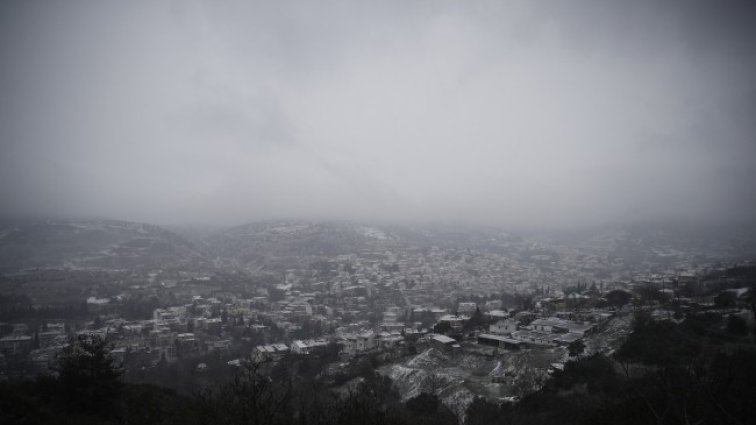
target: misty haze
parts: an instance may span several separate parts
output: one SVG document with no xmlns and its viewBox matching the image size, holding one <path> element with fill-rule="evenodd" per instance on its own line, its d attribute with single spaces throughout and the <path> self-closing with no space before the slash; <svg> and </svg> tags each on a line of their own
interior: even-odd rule
<svg viewBox="0 0 756 425">
<path fill-rule="evenodd" d="M 0 2 L 0 423 L 144 424 L 744 424 L 756 415 L 756 193 L 756 4 L 746 0 L 400 1 L 6 1 Z"/>
</svg>

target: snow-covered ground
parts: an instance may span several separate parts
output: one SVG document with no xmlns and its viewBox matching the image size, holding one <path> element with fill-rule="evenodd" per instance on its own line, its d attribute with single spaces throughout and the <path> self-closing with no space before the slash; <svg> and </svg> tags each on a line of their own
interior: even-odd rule
<svg viewBox="0 0 756 425">
<path fill-rule="evenodd" d="M 370 238 L 381 240 L 390 240 L 394 239 L 394 238 L 378 228 L 365 226 L 359 226 L 355 229 L 364 236 Z"/>
<path fill-rule="evenodd" d="M 442 352 L 434 348 L 429 348 L 407 361 L 382 367 L 378 372 L 390 377 L 401 396 L 405 400 L 415 397 L 423 392 L 437 395 L 444 404 L 455 412 L 461 418 L 476 395 L 492 399 L 506 400 L 538 389 L 546 379 L 549 365 L 562 358 L 564 349 L 537 349 L 512 352 L 501 352 L 491 357 L 471 352 L 453 355 Z"/>
<path fill-rule="evenodd" d="M 586 354 L 600 353 L 610 355 L 621 346 L 627 337 L 631 330 L 632 320 L 632 315 L 628 312 L 612 317 L 602 330 L 595 334 L 588 336 L 585 341 L 586 348 L 585 349 Z"/>
</svg>

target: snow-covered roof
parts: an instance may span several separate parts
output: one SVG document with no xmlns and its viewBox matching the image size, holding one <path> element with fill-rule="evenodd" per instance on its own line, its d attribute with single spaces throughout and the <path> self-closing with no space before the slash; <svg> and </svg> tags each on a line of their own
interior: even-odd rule
<svg viewBox="0 0 756 425">
<path fill-rule="evenodd" d="M 457 343 L 456 342 L 456 340 L 447 336 L 443 335 L 433 335 L 432 339 L 443 344 Z"/>
<path fill-rule="evenodd" d="M 511 344 L 520 345 L 521 341 L 514 339 L 492 334 L 481 334 L 477 337 L 487 339 L 494 340 Z"/>
</svg>

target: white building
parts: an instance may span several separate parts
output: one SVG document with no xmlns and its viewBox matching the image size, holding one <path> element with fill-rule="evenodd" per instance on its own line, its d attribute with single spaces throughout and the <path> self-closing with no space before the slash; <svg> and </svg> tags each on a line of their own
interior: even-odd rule
<svg viewBox="0 0 756 425">
<path fill-rule="evenodd" d="M 477 308 L 477 304 L 473 302 L 460 302 L 457 310 L 458 314 L 471 314 L 475 312 Z"/>
<path fill-rule="evenodd" d="M 496 335 L 503 335 L 510 334 L 518 330 L 518 325 L 516 321 L 507 319 L 505 320 L 501 320 L 489 326 L 489 332 Z"/>
</svg>

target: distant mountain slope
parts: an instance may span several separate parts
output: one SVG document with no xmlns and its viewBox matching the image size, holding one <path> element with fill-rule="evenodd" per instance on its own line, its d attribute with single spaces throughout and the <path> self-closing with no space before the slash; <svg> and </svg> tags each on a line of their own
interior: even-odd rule
<svg viewBox="0 0 756 425">
<path fill-rule="evenodd" d="M 331 257 L 342 254 L 390 251 L 403 248 L 420 249 L 435 246 L 457 250 L 474 250 L 494 253 L 530 263 L 534 256 L 551 262 L 591 254 L 604 259 L 607 267 L 615 269 L 634 264 L 654 265 L 662 268 L 688 261 L 696 264 L 756 258 L 756 235 L 750 230 L 685 225 L 680 223 L 657 225 L 614 226 L 577 232 L 541 232 L 513 236 L 497 228 L 459 225 L 392 225 L 349 222 L 268 221 L 227 228 L 183 226 L 171 231 L 155 225 L 109 220 L 57 220 L 0 223 L 0 271 L 11 271 L 26 268 L 53 267 L 116 269 L 173 268 L 188 270 L 209 267 L 254 268 L 274 262 L 283 267 L 291 266 L 290 259 L 310 257 Z"/>
<path fill-rule="evenodd" d="M 381 246 L 394 246 L 400 238 L 392 233 L 379 228 L 348 223 L 323 223 L 292 221 L 271 221 L 253 223 L 232 228 L 210 236 L 205 241 L 218 256 L 234 258 L 244 263 L 254 262 L 272 257 L 329 256 L 359 252 L 365 249 Z"/>
<path fill-rule="evenodd" d="M 6 223 L 0 226 L 0 270 L 8 271 L 26 268 L 55 267 L 130 269 L 145 267 L 156 267 L 195 263 L 204 258 L 203 254 L 192 244 L 180 236 L 157 226 L 148 224 L 106 220 L 74 220 L 69 221 L 49 221 L 18 223 Z"/>
<path fill-rule="evenodd" d="M 461 248 L 487 248 L 504 246 L 506 242 L 514 239 L 508 234 L 498 229 L 475 227 L 449 226 L 411 226 L 342 222 L 268 221 L 252 223 L 220 231 L 203 239 L 203 245 L 208 247 L 218 257 L 235 259 L 242 266 L 259 265 L 272 259 L 315 256 L 329 256 L 376 251 L 380 252 L 398 248 L 419 248 L 438 246 Z"/>
<path fill-rule="evenodd" d="M 664 263 L 675 259 L 684 257 L 694 259 L 703 263 L 715 261 L 740 261 L 756 258 L 756 233 L 752 227 L 733 225 L 700 225 L 683 222 L 658 222 L 654 223 L 639 223 L 596 230 L 577 244 L 595 252 L 604 252 L 610 255 L 621 258 L 630 263 L 645 261 L 646 262 Z"/>
</svg>

